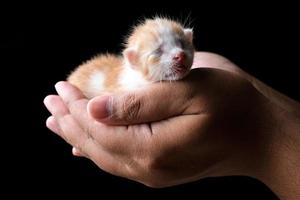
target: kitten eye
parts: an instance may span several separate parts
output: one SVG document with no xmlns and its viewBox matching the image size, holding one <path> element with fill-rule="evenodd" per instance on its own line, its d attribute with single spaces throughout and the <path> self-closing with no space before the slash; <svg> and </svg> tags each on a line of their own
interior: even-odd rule
<svg viewBox="0 0 300 200">
<path fill-rule="evenodd" d="M 186 46 L 186 42 L 184 38 L 181 36 L 177 35 L 176 37 L 175 35 L 174 42 L 175 40 L 175 45 L 180 48 L 184 48 Z"/>
<path fill-rule="evenodd" d="M 183 39 L 179 39 L 178 42 L 180 48 L 184 48 L 186 44 L 184 40 Z"/>
<path fill-rule="evenodd" d="M 162 45 L 161 45 L 156 49 L 155 49 L 153 53 L 156 55 L 160 56 L 160 54 L 161 56 L 163 52 Z"/>
</svg>

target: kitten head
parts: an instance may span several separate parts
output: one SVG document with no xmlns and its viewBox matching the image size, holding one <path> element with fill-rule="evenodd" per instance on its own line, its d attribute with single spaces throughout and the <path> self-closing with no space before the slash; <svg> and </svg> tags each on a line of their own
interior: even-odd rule
<svg viewBox="0 0 300 200">
<path fill-rule="evenodd" d="M 141 70 L 148 80 L 155 82 L 165 80 L 177 80 L 181 79 L 187 75 L 193 62 L 194 53 L 193 40 L 193 33 L 192 29 L 183 27 L 180 23 L 164 18 L 156 18 L 152 19 L 149 19 L 136 27 L 130 37 L 128 38 L 125 50 L 123 52 L 124 57 L 127 64 L 137 70 Z"/>
</svg>

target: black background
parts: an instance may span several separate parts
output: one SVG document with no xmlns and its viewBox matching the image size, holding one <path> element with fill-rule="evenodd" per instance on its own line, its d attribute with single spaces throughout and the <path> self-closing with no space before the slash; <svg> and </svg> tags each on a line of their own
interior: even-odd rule
<svg viewBox="0 0 300 200">
<path fill-rule="evenodd" d="M 1 6 L 1 32 L 0 43 L 1 57 L 3 110 L 5 120 L 1 120 L 3 125 L 1 145 L 3 158 L 2 167 L 3 177 L 6 187 L 2 189 L 13 188 L 15 192 L 8 192 L 12 196 L 18 194 L 37 196 L 41 192 L 45 195 L 52 195 L 57 196 L 62 192 L 67 195 L 96 195 L 100 198 L 105 194 L 116 195 L 120 194 L 124 197 L 142 197 L 150 195 L 159 198 L 162 194 L 191 196 L 195 194 L 198 198 L 205 199 L 259 199 L 277 199 L 268 188 L 258 181 L 247 177 L 234 177 L 210 178 L 192 183 L 164 189 L 151 189 L 137 183 L 107 174 L 99 169 L 91 162 L 82 158 L 76 158 L 71 155 L 71 147 L 45 127 L 45 120 L 49 115 L 42 102 L 45 96 L 54 92 L 54 85 L 57 81 L 65 79 L 67 74 L 78 65 L 95 54 L 106 52 L 117 53 L 121 51 L 123 38 L 129 31 L 130 26 L 134 25 L 138 20 L 160 14 L 183 20 L 188 16 L 194 29 L 195 45 L 198 50 L 215 52 L 224 55 L 236 63 L 243 69 L 274 88 L 295 99 L 299 99 L 298 61 L 299 31 L 297 30 L 299 14 L 295 12 L 295 6 L 287 3 L 283 5 L 272 3 L 264 5 L 260 3 L 221 4 L 216 2 L 206 3 L 175 2 L 169 3 L 141 1 L 139 3 L 127 2 L 120 3 L 114 2 L 81 5 L 72 3 L 66 5 L 56 4 L 17 4 Z"/>
</svg>

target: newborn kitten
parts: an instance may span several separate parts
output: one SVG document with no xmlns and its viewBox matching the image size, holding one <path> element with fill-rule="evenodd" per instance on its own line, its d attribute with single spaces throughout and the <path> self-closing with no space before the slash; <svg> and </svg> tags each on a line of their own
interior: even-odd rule
<svg viewBox="0 0 300 200">
<path fill-rule="evenodd" d="M 109 54 L 100 55 L 79 66 L 68 78 L 69 82 L 79 88 L 88 99 L 100 95 L 104 92 L 111 92 L 133 90 L 151 83 L 162 81 L 172 81 L 184 78 L 190 70 L 193 60 L 194 55 L 193 38 L 193 31 L 189 28 L 185 28 L 179 23 L 169 19 L 161 18 L 156 18 L 152 19 L 148 19 L 135 27 L 126 42 L 125 48 L 121 56 Z"/>
</svg>

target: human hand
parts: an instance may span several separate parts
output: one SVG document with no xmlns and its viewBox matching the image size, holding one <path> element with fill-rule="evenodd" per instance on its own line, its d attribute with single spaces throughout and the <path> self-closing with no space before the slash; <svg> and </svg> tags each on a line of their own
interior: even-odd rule
<svg viewBox="0 0 300 200">
<path fill-rule="evenodd" d="M 53 116 L 49 117 L 47 121 L 47 127 L 62 137 L 70 144 L 78 149 L 74 154 L 83 155 L 93 161 L 102 169 L 112 174 L 125 177 L 153 187 L 163 187 L 187 182 L 210 176 L 239 175 L 247 175 L 262 178 L 267 182 L 268 172 L 262 173 L 262 166 L 265 162 L 267 155 L 271 157 L 265 150 L 265 146 L 270 146 L 272 136 L 264 133 L 272 132 L 277 128 L 276 119 L 273 115 L 278 109 L 266 98 L 251 84 L 248 76 L 237 67 L 226 59 L 215 54 L 203 53 L 197 53 L 195 57 L 194 68 L 184 80 L 170 83 L 158 83 L 133 92 L 100 96 L 89 101 L 76 88 L 65 82 L 60 82 L 56 86 L 59 96 L 53 95 L 47 96 L 44 103 Z"/>
<path fill-rule="evenodd" d="M 254 119 L 253 114 L 257 108 L 259 96 L 248 81 L 231 72 L 209 68 L 201 68 L 192 70 L 191 74 L 183 81 L 168 83 L 154 84 L 147 88 L 139 90 L 133 93 L 96 97 L 89 102 L 78 90 L 67 83 L 61 82 L 56 85 L 57 91 L 60 96 L 48 96 L 45 100 L 45 104 L 53 116 L 48 119 L 47 126 L 62 137 L 69 143 L 79 149 L 81 153 L 95 162 L 100 168 L 113 174 L 126 177 L 154 187 L 167 186 L 198 179 L 207 176 L 225 175 L 228 171 L 238 174 L 243 170 L 246 161 L 240 162 L 246 153 L 255 153 L 254 135 L 250 134 L 253 130 L 252 123 L 257 123 L 258 118 Z M 122 125 L 124 126 L 110 126 L 106 124 Z M 205 60 L 209 64 L 210 60 Z"/>
</svg>

